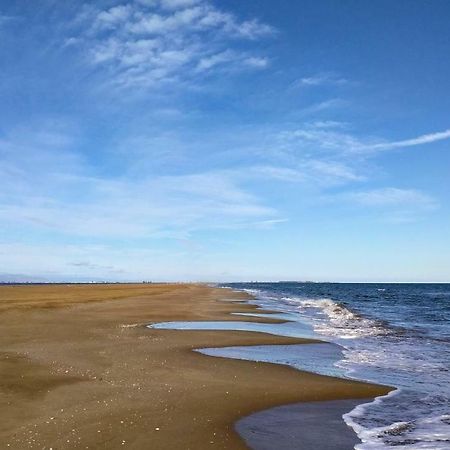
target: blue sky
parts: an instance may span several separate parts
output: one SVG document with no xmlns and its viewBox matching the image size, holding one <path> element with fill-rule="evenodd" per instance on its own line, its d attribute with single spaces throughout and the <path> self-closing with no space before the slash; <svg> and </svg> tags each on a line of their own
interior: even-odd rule
<svg viewBox="0 0 450 450">
<path fill-rule="evenodd" d="M 282 279 L 344 281 L 450 281 L 450 101 L 449 18 L 450 4 L 445 0 L 424 1 L 230 0 L 38 1 L 22 2 L 3 0 L 0 6 L 0 275 L 5 279 L 19 276 L 50 280 L 273 280 Z"/>
</svg>

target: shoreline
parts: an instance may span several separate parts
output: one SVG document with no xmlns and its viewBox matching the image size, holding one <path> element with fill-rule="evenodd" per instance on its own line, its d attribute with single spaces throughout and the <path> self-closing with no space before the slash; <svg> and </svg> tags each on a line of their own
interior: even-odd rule
<svg viewBox="0 0 450 450">
<path fill-rule="evenodd" d="M 299 344 L 311 341 L 243 331 L 181 331 L 149 329 L 145 325 L 158 322 L 182 320 L 241 321 L 263 323 L 281 323 L 275 319 L 234 315 L 230 313 L 266 312 L 253 305 L 241 302 L 249 297 L 236 291 L 202 285 L 167 285 L 146 284 L 140 285 L 0 286 L 0 339 L 3 347 L 0 364 L 3 376 L 0 382 L 1 404 L 0 439 L 12 448 L 125 448 L 192 448 L 247 448 L 234 429 L 235 422 L 254 413 L 278 406 L 317 400 L 366 399 L 386 394 L 391 388 L 367 383 L 316 375 L 280 365 L 205 356 L 192 349 L 252 345 Z"/>
</svg>

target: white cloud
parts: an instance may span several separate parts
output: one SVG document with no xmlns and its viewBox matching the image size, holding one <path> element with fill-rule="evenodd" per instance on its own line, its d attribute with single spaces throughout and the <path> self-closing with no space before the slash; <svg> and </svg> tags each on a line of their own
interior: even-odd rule
<svg viewBox="0 0 450 450">
<path fill-rule="evenodd" d="M 429 196 L 415 189 L 402 189 L 390 187 L 388 188 L 384 188 L 350 193 L 346 194 L 346 198 L 361 205 L 374 207 L 397 206 L 405 207 L 410 206 L 428 209 L 434 209 L 437 205 L 436 201 Z"/>
<path fill-rule="evenodd" d="M 331 150 L 342 153 L 365 154 L 375 153 L 375 152 L 428 144 L 443 140 L 450 139 L 450 130 L 422 135 L 414 138 L 398 141 L 387 141 L 377 137 L 360 137 L 354 134 L 342 131 L 340 122 L 317 122 L 299 129 L 287 131 L 280 134 L 280 138 L 287 142 L 295 143 L 306 148 L 313 146 L 318 150 Z"/>
<path fill-rule="evenodd" d="M 260 57 L 249 57 L 243 59 L 243 63 L 251 67 L 258 68 L 264 68 L 268 66 L 269 62 L 268 58 Z"/>
<path fill-rule="evenodd" d="M 363 176 L 355 173 L 352 168 L 338 161 L 329 160 L 299 159 L 296 163 L 294 168 L 279 166 L 255 166 L 244 169 L 245 176 L 253 176 L 258 177 L 262 180 L 276 180 L 278 181 L 298 183 L 309 186 L 331 186 L 345 183 L 366 180 Z"/>
<path fill-rule="evenodd" d="M 414 222 L 438 208 L 439 204 L 434 198 L 416 189 L 403 189 L 391 187 L 363 191 L 349 192 L 338 195 L 333 198 L 334 202 L 338 200 L 361 207 L 374 210 L 377 216 L 385 222 L 394 223 L 403 223 Z"/>
<path fill-rule="evenodd" d="M 445 130 L 445 131 L 422 135 L 415 138 L 398 141 L 388 142 L 383 142 L 376 144 L 370 145 L 368 149 L 378 150 L 376 149 L 384 150 L 421 145 L 431 143 L 438 141 L 445 140 L 450 138 L 450 130 Z"/>
<path fill-rule="evenodd" d="M 257 141 L 264 142 L 260 151 L 254 153 L 270 161 L 272 167 L 289 166 L 295 173 L 288 172 L 283 176 L 277 177 L 291 182 L 294 178 L 297 182 L 320 188 L 327 188 L 357 182 L 365 182 L 378 176 L 380 169 L 374 166 L 373 159 L 381 152 L 395 149 L 428 144 L 450 138 L 449 130 L 419 136 L 415 138 L 398 141 L 388 141 L 376 136 L 361 136 L 351 132 L 351 127 L 348 123 L 330 120 L 321 120 L 307 123 L 299 128 L 275 132 L 264 137 L 254 137 Z"/>
<path fill-rule="evenodd" d="M 334 85 L 336 86 L 348 84 L 350 82 L 346 79 L 331 73 L 320 73 L 314 75 L 302 78 L 295 82 L 293 86 L 315 86 Z"/>
<path fill-rule="evenodd" d="M 90 64 L 103 68 L 110 82 L 120 87 L 149 87 L 158 85 L 163 82 L 193 82 L 204 72 L 210 72 L 217 67 L 225 65 L 234 70 L 248 68 L 262 69 L 268 65 L 268 58 L 255 54 L 250 48 L 244 49 L 242 42 L 237 50 L 236 41 L 256 41 L 274 33 L 274 28 L 255 19 L 247 20 L 240 20 L 232 14 L 219 9 L 207 0 L 163 0 L 145 1 L 117 5 L 105 10 L 100 10 L 93 6 L 84 6 L 74 23 L 78 30 L 78 34 L 65 40 L 73 45 L 77 45 L 85 53 L 86 59 Z"/>
<path fill-rule="evenodd" d="M 343 162 L 325 159 L 320 160 L 311 159 L 303 163 L 306 172 L 318 180 L 323 184 L 336 184 L 359 181 L 364 181 L 366 177 L 355 172 L 353 168 Z"/>
<path fill-rule="evenodd" d="M 97 15 L 95 21 L 93 25 L 95 28 L 104 29 L 113 29 L 126 21 L 131 17 L 133 10 L 131 5 L 119 5 L 108 9 L 110 10 L 100 11 Z"/>
<path fill-rule="evenodd" d="M 222 52 L 201 58 L 197 65 L 197 70 L 202 71 L 208 70 L 218 65 L 226 63 L 233 60 L 235 56 L 234 52 L 227 50 Z"/>
<path fill-rule="evenodd" d="M 13 221 L 34 227 L 47 228 L 62 234 L 107 238 L 134 238 L 182 237 L 187 236 L 195 230 L 208 229 L 246 228 L 248 223 L 257 220 L 270 218 L 278 216 L 273 209 L 262 205 L 260 201 L 240 188 L 232 178 L 225 174 L 211 172 L 193 175 L 165 177 L 156 177 L 138 182 L 130 181 L 116 181 L 96 178 L 88 179 L 81 177 L 77 179 L 54 181 L 53 186 L 55 192 L 67 190 L 67 184 L 71 185 L 74 199 L 59 195 L 36 192 L 23 198 L 18 192 L 14 196 L 15 202 L 1 202 L 0 207 L 0 216 L 5 223 Z M 75 197 L 79 191 L 85 191 L 81 199 Z"/>
<path fill-rule="evenodd" d="M 348 127 L 348 123 L 339 121 L 327 120 L 319 120 L 311 122 L 310 122 L 306 124 L 305 128 L 316 129 L 331 129 L 342 128 L 346 128 Z"/>
<path fill-rule="evenodd" d="M 252 68 L 261 69 L 266 68 L 269 62 L 267 58 L 257 57 L 250 57 L 243 53 L 237 53 L 231 50 L 227 50 L 219 53 L 210 55 L 201 59 L 198 63 L 196 70 L 200 72 L 205 72 L 218 67 L 216 66 L 224 66 L 230 70 L 229 64 L 231 63 L 231 67 L 236 67 L 236 63 L 241 68 L 247 66 Z"/>
<path fill-rule="evenodd" d="M 254 223 L 279 218 L 278 213 L 242 187 L 240 179 L 232 172 L 213 170 L 200 173 L 173 175 L 147 175 L 109 178 L 91 174 L 92 170 L 84 160 L 71 152 L 72 138 L 63 136 L 61 131 L 48 132 L 44 131 L 21 130 L 0 142 L 0 173 L 2 177 L 2 189 L 0 193 L 0 223 L 25 227 L 49 229 L 59 234 L 108 238 L 186 237 L 195 230 L 216 229 L 251 228 Z"/>
<path fill-rule="evenodd" d="M 161 0 L 160 3 L 163 8 L 170 9 L 175 9 L 179 8 L 192 6 L 198 4 L 202 0 Z M 153 0 L 153 3 L 155 3 L 155 0 Z"/>
<path fill-rule="evenodd" d="M 341 108 L 347 105 L 346 101 L 340 98 L 332 98 L 330 99 L 314 103 L 300 110 L 301 115 L 306 115 L 318 113 L 329 110 Z"/>
<path fill-rule="evenodd" d="M 362 144 L 358 138 L 352 135 L 338 131 L 323 129 L 302 128 L 285 133 L 284 135 L 287 139 L 296 141 L 304 145 L 313 144 L 318 148 L 336 150 L 347 150 L 358 149 L 362 147 Z"/>
</svg>

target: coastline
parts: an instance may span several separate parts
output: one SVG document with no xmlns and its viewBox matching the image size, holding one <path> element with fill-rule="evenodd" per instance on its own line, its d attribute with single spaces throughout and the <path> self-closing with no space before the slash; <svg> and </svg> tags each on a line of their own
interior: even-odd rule
<svg viewBox="0 0 450 450">
<path fill-rule="evenodd" d="M 309 340 L 242 331 L 198 331 L 149 329 L 145 326 L 150 323 L 173 321 L 240 321 L 264 323 L 280 323 L 278 319 L 232 315 L 237 312 L 255 312 L 256 306 L 242 302 L 249 298 L 245 293 L 201 285 L 167 285 L 148 284 L 144 285 L 68 285 L 46 286 L 0 286 L 0 340 L 2 344 L 0 391 L 0 440 L 13 448 L 145 448 L 149 446 L 160 449 L 246 448 L 245 443 L 234 430 L 234 424 L 243 417 L 278 406 L 302 402 L 373 398 L 390 392 L 388 387 L 312 374 L 280 365 L 206 356 L 192 350 L 200 348 L 255 345 L 296 344 L 318 342 Z"/>
</svg>

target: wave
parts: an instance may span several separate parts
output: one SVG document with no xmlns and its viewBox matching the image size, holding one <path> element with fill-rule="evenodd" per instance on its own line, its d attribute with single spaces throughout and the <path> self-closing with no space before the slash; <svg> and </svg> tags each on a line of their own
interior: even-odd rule
<svg viewBox="0 0 450 450">
<path fill-rule="evenodd" d="M 358 435 L 362 442 L 354 447 L 357 450 L 384 450 L 393 447 L 401 449 L 408 449 L 444 450 L 450 448 L 450 438 L 448 432 L 448 426 L 450 423 L 450 414 L 444 414 L 422 418 L 414 420 L 393 422 L 386 426 L 372 427 L 367 428 L 359 425 L 357 421 L 358 417 L 364 416 L 369 408 L 378 402 L 382 402 L 387 396 L 378 398 L 372 403 L 359 405 L 352 411 L 343 416 L 344 420 Z M 395 395 L 400 391 L 394 391 L 393 395 Z"/>
<path fill-rule="evenodd" d="M 344 304 L 328 298 L 318 299 L 305 299 L 288 297 L 284 297 L 283 300 L 296 304 L 298 309 L 305 312 L 317 310 L 328 318 L 328 321 L 324 321 L 322 316 L 317 317 L 313 314 L 311 318 L 315 331 L 321 334 L 338 337 L 342 339 L 350 339 L 370 335 L 375 336 L 392 334 L 393 330 L 387 327 L 383 322 L 365 317 L 359 313 L 351 310 Z"/>
</svg>

